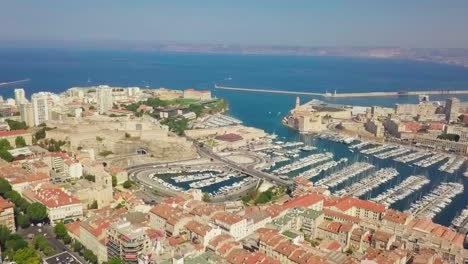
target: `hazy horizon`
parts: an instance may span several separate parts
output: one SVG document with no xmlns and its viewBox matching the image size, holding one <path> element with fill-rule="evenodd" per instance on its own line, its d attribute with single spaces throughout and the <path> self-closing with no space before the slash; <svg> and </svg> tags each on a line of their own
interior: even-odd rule
<svg viewBox="0 0 468 264">
<path fill-rule="evenodd" d="M 95 1 L 85 0 L 77 2 L 52 0 L 32 1 L 1 0 L 0 6 L 0 38 L 1 46 L 18 45 L 22 46 L 61 47 L 86 46 L 91 47 L 114 46 L 135 47 L 160 44 L 254 46 L 317 47 L 390 47 L 413 48 L 468 48 L 468 35 L 465 28 L 468 23 L 468 2 L 461 0 L 441 1 L 437 0 L 417 1 L 398 0 L 385 2 L 368 0 L 344 1 L 313 1 L 303 0 L 289 1 L 273 0 L 266 2 L 241 0 L 237 1 L 218 0 L 194 1 L 115 1 L 107 0 Z"/>
</svg>

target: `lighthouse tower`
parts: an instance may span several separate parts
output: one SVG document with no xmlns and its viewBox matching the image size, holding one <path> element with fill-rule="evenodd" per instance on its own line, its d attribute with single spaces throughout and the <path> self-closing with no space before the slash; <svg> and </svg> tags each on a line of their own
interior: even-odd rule
<svg viewBox="0 0 468 264">
<path fill-rule="evenodd" d="M 297 108 L 295 109 L 299 108 L 300 104 L 300 99 L 298 95 L 296 98 L 295 108 Z"/>
</svg>

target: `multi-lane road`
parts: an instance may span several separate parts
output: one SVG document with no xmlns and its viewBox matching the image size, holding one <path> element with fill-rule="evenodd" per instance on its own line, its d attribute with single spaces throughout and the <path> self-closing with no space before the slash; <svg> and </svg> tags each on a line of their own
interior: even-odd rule
<svg viewBox="0 0 468 264">
<path fill-rule="evenodd" d="M 145 196 L 146 200 L 156 200 L 162 196 L 175 196 L 182 194 L 159 184 L 158 182 L 148 177 L 163 166 L 167 167 L 176 166 L 181 166 L 179 162 L 172 162 L 170 163 L 158 163 L 144 164 L 131 167 L 128 168 L 128 174 L 130 179 L 142 187 L 142 195 Z M 201 145 L 194 141 L 193 143 L 196 147 L 198 152 L 201 157 L 209 159 L 211 163 L 221 165 L 227 169 L 259 179 L 265 180 L 282 186 L 291 187 L 293 182 L 290 180 L 281 179 L 274 175 L 260 171 L 254 168 L 256 163 L 245 165 L 241 165 L 225 157 L 218 155 L 205 146 Z M 215 202 L 220 202 L 239 198 L 251 191 L 258 184 L 254 181 L 236 190 L 224 195 L 219 195 L 211 199 Z"/>
</svg>

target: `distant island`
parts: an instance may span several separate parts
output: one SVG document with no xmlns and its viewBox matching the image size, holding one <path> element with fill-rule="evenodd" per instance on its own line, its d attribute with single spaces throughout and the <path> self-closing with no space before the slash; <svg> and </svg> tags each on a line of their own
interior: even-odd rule
<svg viewBox="0 0 468 264">
<path fill-rule="evenodd" d="M 468 68 L 468 49 L 462 48 L 411 48 L 389 47 L 310 47 L 288 46 L 252 46 L 219 44 L 149 44 L 144 46 L 132 47 L 133 49 L 147 51 L 184 52 L 216 53 L 235 54 L 270 55 L 324 56 L 338 56 L 368 58 L 395 59 L 405 59 L 463 66 Z"/>
</svg>

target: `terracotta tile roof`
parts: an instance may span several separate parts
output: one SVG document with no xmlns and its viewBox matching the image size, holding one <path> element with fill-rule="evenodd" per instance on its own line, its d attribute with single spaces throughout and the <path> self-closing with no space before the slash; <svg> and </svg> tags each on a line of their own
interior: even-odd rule
<svg viewBox="0 0 468 264">
<path fill-rule="evenodd" d="M 52 208 L 60 207 L 68 205 L 77 204 L 81 204 L 80 200 L 73 196 L 64 192 L 61 188 L 52 184 L 39 184 L 38 189 L 32 190 L 33 189 L 24 191 L 25 196 L 32 198 L 37 201 L 43 204 L 47 207 Z"/>
<path fill-rule="evenodd" d="M 81 227 L 86 230 L 94 236 L 98 238 L 106 234 L 105 232 L 111 224 L 118 221 L 123 214 L 127 213 L 127 209 L 123 208 L 117 209 L 113 209 L 108 207 L 106 208 L 100 209 L 93 211 L 93 215 L 89 216 L 86 220 L 81 222 Z"/>
<path fill-rule="evenodd" d="M 334 240 L 332 240 L 326 247 L 326 249 L 332 251 L 336 251 L 342 247 L 340 243 Z"/>
<path fill-rule="evenodd" d="M 323 230 L 329 232 L 336 234 L 338 234 L 342 225 L 338 222 L 324 220 L 318 227 L 318 228 Z"/>
<path fill-rule="evenodd" d="M 372 240 L 382 241 L 383 242 L 388 243 L 390 240 L 394 235 L 390 233 L 381 230 L 377 230 L 372 236 Z"/>
<path fill-rule="evenodd" d="M 250 254 L 249 252 L 243 249 L 234 249 L 227 255 L 226 259 L 229 263 L 234 264 L 240 264 L 244 263 L 244 262 Z"/>
<path fill-rule="evenodd" d="M 222 256 L 226 256 L 230 251 L 234 249 L 238 249 L 242 248 L 241 244 L 239 242 L 235 241 L 229 241 L 221 246 L 221 247 L 217 249 L 217 252 Z"/>
<path fill-rule="evenodd" d="M 283 255 L 288 257 L 295 252 L 295 251 L 300 249 L 300 247 L 289 242 L 290 241 L 286 241 L 278 244 L 274 249 L 277 252 Z"/>
<path fill-rule="evenodd" d="M 31 133 L 30 132 L 26 130 L 13 130 L 9 131 L 0 131 L 0 137 L 17 136 L 27 134 Z"/>
<path fill-rule="evenodd" d="M 371 211 L 375 212 L 382 213 L 386 210 L 384 205 L 368 201 L 357 199 L 359 198 L 349 197 L 342 197 L 334 207 L 335 207 L 342 211 L 346 211 L 349 209 L 353 207 L 357 207 Z"/>
<path fill-rule="evenodd" d="M 303 177 L 294 177 L 293 179 L 296 183 L 306 186 L 310 186 L 312 185 L 310 181 L 307 179 Z"/>
<path fill-rule="evenodd" d="M 185 200 L 185 199 L 181 197 L 177 196 L 173 196 L 175 197 L 170 197 L 163 200 L 163 203 L 171 205 L 174 204 L 180 204 L 186 201 Z"/>
<path fill-rule="evenodd" d="M 264 243 L 271 247 L 275 247 L 281 243 L 282 242 L 286 241 L 286 239 L 284 236 L 277 234 L 278 235 L 267 234 L 263 234 L 265 235 L 261 235 L 259 240 Z"/>
<path fill-rule="evenodd" d="M 301 207 L 307 208 L 312 206 L 320 202 L 324 199 L 322 195 L 317 194 L 313 193 L 311 193 L 288 201 L 282 205 L 286 208 L 290 208 Z"/>
<path fill-rule="evenodd" d="M 330 217 L 334 219 L 335 221 L 339 221 L 336 219 L 342 219 L 345 221 L 353 223 L 359 223 L 360 221 L 360 219 L 359 218 L 348 215 L 341 212 L 329 209 L 323 209 L 323 212 L 326 217 Z"/>
<path fill-rule="evenodd" d="M 80 237 L 80 228 L 81 222 L 79 221 L 76 221 L 68 223 L 65 224 L 65 228 L 66 228 L 68 232 L 73 233 L 75 236 Z"/>
<path fill-rule="evenodd" d="M 406 213 L 398 211 L 392 209 L 388 209 L 382 219 L 383 220 L 384 220 L 398 224 L 402 224 L 402 225 L 406 223 L 410 215 Z"/>
<path fill-rule="evenodd" d="M 0 212 L 2 212 L 6 209 L 10 208 L 14 208 L 16 206 L 11 202 L 9 201 L 4 199 L 4 198 L 0 196 Z"/>
<path fill-rule="evenodd" d="M 234 238 L 231 236 L 227 234 L 221 234 L 214 237 L 214 238 L 210 240 L 209 245 L 214 248 L 218 248 L 217 247 L 225 242 L 230 241 L 234 241 Z"/>
<path fill-rule="evenodd" d="M 221 212 L 225 209 L 223 205 L 219 205 L 203 204 L 201 205 L 196 207 L 190 211 L 191 214 L 199 216 L 209 216 L 217 212 Z"/>
<path fill-rule="evenodd" d="M 196 221 L 189 221 L 185 226 L 186 229 L 191 232 L 203 237 L 209 232 L 213 229 L 210 226 L 202 224 Z"/>
<path fill-rule="evenodd" d="M 243 263 L 246 264 L 280 264 L 281 262 L 271 257 L 259 252 L 255 252 L 247 257 L 244 261 Z"/>
<path fill-rule="evenodd" d="M 286 208 L 280 205 L 276 204 L 272 204 L 264 208 L 264 210 L 272 217 L 270 218 L 274 218 L 281 214 Z"/>
<path fill-rule="evenodd" d="M 217 221 L 230 225 L 232 225 L 242 221 L 244 218 L 238 215 L 227 212 L 218 212 L 220 213 L 216 213 L 213 217 L 214 220 Z"/>
</svg>

